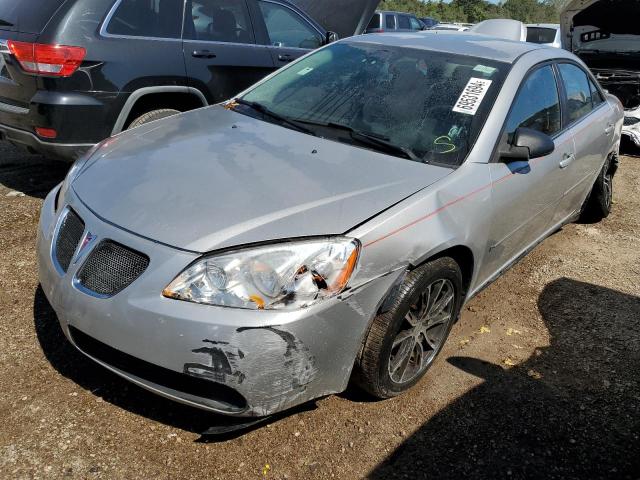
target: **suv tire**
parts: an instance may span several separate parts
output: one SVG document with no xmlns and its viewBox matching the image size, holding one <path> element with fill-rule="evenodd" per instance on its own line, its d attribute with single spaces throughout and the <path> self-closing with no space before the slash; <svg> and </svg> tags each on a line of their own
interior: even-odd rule
<svg viewBox="0 0 640 480">
<path fill-rule="evenodd" d="M 173 109 L 158 109 L 146 113 L 140 116 L 131 122 L 128 129 L 132 129 L 148 123 L 172 116 L 181 113 L 180 111 Z"/>
</svg>

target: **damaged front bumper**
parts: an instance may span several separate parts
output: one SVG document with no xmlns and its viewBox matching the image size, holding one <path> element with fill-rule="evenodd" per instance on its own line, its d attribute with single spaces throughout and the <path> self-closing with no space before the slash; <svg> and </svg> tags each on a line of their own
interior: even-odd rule
<svg viewBox="0 0 640 480">
<path fill-rule="evenodd" d="M 62 330 L 73 345 L 86 355 L 117 374 L 151 391 L 180 402 L 219 413 L 237 416 L 266 416 L 316 398 L 345 390 L 367 328 L 380 303 L 402 272 L 392 273 L 342 295 L 298 311 L 255 311 L 202 305 L 165 298 L 160 294 L 173 277 L 198 257 L 197 253 L 182 251 L 138 236 L 109 224 L 96 216 L 69 190 L 66 199 L 70 205 L 55 206 L 57 188 L 45 200 L 39 224 L 37 246 L 41 286 L 57 314 Z M 78 285 L 77 272 L 104 238 L 148 256 L 150 262 L 143 274 L 121 292 L 110 298 L 97 295 Z M 55 259 L 55 243 L 61 219 L 69 207 L 84 221 L 84 234 L 67 270 L 63 272 Z"/>
<path fill-rule="evenodd" d="M 638 147 L 640 147 L 640 107 L 633 109 L 625 110 L 624 114 L 625 114 L 623 126 L 622 131 L 622 135 L 626 136 Z"/>
</svg>

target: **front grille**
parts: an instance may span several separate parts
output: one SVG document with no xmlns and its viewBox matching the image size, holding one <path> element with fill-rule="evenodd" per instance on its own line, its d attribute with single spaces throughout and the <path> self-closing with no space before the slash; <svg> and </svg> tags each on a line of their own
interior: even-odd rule
<svg viewBox="0 0 640 480">
<path fill-rule="evenodd" d="M 228 411 L 243 411 L 246 407 L 247 403 L 244 397 L 234 389 L 223 384 L 191 376 L 161 367 L 137 358 L 118 350 L 95 339 L 70 325 L 69 330 L 74 342 L 84 353 L 117 369 L 142 379 L 148 382 L 174 390 L 217 402 L 223 404 Z"/>
<path fill-rule="evenodd" d="M 122 291 L 139 277 L 147 269 L 149 262 L 149 257 L 110 240 L 105 240 L 100 243 L 90 254 L 77 275 L 79 283 L 85 288 L 102 296 L 113 296 Z"/>
<path fill-rule="evenodd" d="M 80 218 L 74 211 L 68 210 L 61 223 L 55 245 L 55 257 L 61 269 L 66 273 L 79 243 L 85 228 L 84 222 Z"/>
</svg>

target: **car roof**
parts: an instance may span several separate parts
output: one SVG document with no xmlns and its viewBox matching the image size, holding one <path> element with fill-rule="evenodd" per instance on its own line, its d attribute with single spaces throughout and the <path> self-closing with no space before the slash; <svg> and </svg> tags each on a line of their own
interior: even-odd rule
<svg viewBox="0 0 640 480">
<path fill-rule="evenodd" d="M 382 10 L 378 10 L 374 13 L 385 14 L 396 14 L 410 16 L 418 18 L 414 14 L 405 12 L 398 11 Z"/>
<path fill-rule="evenodd" d="M 509 63 L 515 62 L 519 57 L 528 52 L 541 49 L 548 49 L 553 52 L 556 57 L 562 56 L 562 52 L 558 52 L 553 48 L 537 44 L 502 39 L 485 35 L 465 32 L 427 30 L 423 32 L 415 33 L 395 33 L 373 34 L 350 38 L 344 41 L 358 42 L 439 51 L 483 58 Z"/>
</svg>

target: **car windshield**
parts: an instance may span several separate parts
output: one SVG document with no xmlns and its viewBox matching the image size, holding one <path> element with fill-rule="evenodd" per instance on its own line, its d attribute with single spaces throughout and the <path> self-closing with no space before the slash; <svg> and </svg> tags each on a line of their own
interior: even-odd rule
<svg viewBox="0 0 640 480">
<path fill-rule="evenodd" d="M 312 54 L 252 89 L 238 101 L 237 111 L 322 137 L 421 162 L 456 166 L 462 163 L 473 145 L 506 75 L 510 65 L 484 59 L 426 50 L 353 42 L 340 42 Z"/>
<path fill-rule="evenodd" d="M 527 27 L 527 42 L 542 44 L 553 43 L 555 40 L 556 34 L 556 30 L 551 28 L 533 27 Z"/>
</svg>

